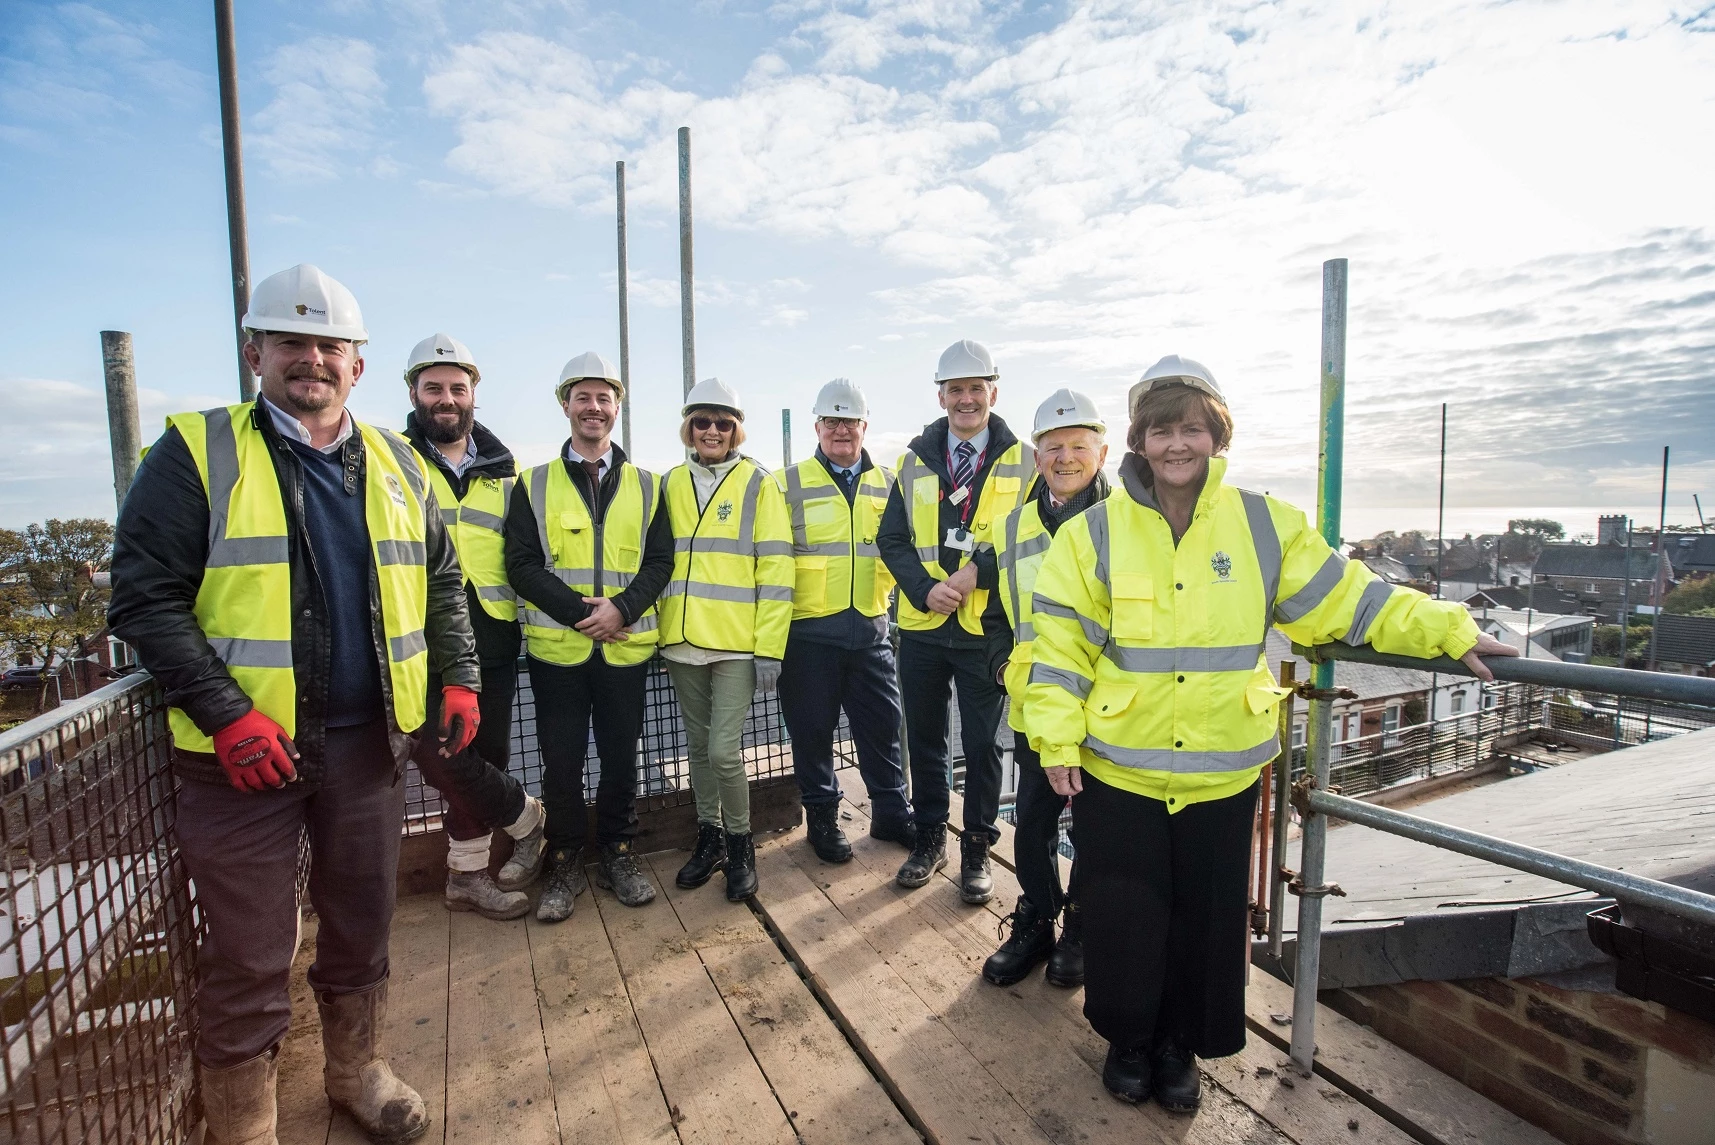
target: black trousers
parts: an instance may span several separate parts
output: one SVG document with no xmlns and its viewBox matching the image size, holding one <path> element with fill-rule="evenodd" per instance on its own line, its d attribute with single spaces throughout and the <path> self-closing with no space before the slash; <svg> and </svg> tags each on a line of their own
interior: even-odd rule
<svg viewBox="0 0 1715 1145">
<path fill-rule="evenodd" d="M 1059 818 L 1069 799 L 1054 792 L 1047 780 L 1037 752 L 1031 749 L 1024 733 L 1014 731 L 1014 760 L 1019 773 L 1015 807 L 1014 856 L 1017 878 L 1024 896 L 1043 914 L 1056 917 L 1069 898 L 1076 898 L 1079 881 L 1079 868 L 1075 861 L 1071 875 L 1071 894 L 1062 890 L 1057 860 Z M 1077 835 L 1075 827 L 1071 833 L 1076 849 Z"/>
<path fill-rule="evenodd" d="M 870 801 L 872 822 L 883 827 L 901 826 L 911 819 L 902 765 L 899 733 L 901 710 L 898 677 L 892 648 L 885 643 L 855 650 L 789 636 L 778 687 L 781 710 L 792 742 L 793 766 L 804 805 L 837 803 L 841 793 L 835 777 L 833 739 L 842 707 L 847 714 L 858 757 L 859 771 Z"/>
<path fill-rule="evenodd" d="M 1001 772 L 1000 751 L 995 741 L 1006 693 L 993 674 L 1010 643 L 1010 636 L 991 637 L 982 644 L 949 644 L 904 633 L 900 641 L 899 674 L 909 740 L 912 804 L 918 825 L 926 827 L 948 822 L 951 775 L 948 702 L 956 690 L 967 776 L 963 800 L 963 830 L 984 832 L 992 843 L 1000 838 L 995 824 L 998 813 Z"/>
<path fill-rule="evenodd" d="M 542 788 L 547 817 L 546 838 L 550 849 L 582 850 L 586 839 L 585 767 L 592 723 L 600 767 L 596 798 L 597 843 L 602 845 L 632 840 L 636 833 L 637 746 L 644 718 L 649 663 L 622 667 L 612 666 L 597 649 L 584 664 L 569 667 L 551 664 L 532 657 L 528 659 L 544 773 Z"/>
<path fill-rule="evenodd" d="M 1082 792 L 1072 800 L 1078 827 L 1078 902 L 1084 920 L 1085 1016 L 1099 1035 L 1122 1048 L 1148 1047 L 1169 1034 L 1199 1057 L 1220 1057 L 1236 1053 L 1245 1046 L 1244 994 L 1248 959 L 1248 872 L 1258 784 L 1225 799 L 1195 803 L 1170 816 L 1163 802 L 1106 785 L 1084 772 Z"/>
<path fill-rule="evenodd" d="M 526 793 L 520 781 L 508 773 L 511 741 L 511 719 L 517 681 L 517 656 L 513 655 L 481 661 L 482 689 L 479 695 L 480 726 L 469 748 L 450 759 L 439 755 L 438 733 L 442 694 L 432 678 L 427 698 L 427 718 L 412 758 L 425 782 L 439 791 L 448 807 L 447 833 L 454 840 L 472 839 L 514 822 L 524 809 Z"/>
<path fill-rule="evenodd" d="M 297 880 L 300 838 L 307 829 L 311 854 L 309 897 L 319 918 L 315 959 L 307 977 L 317 992 L 353 993 L 389 976 L 388 948 L 405 801 L 405 783 L 397 780 L 384 720 L 327 730 L 324 779 L 317 789 L 297 782 L 280 789 L 244 794 L 227 785 L 185 779 L 177 793 L 175 833 L 209 930 L 199 955 L 197 1059 L 216 1070 L 239 1064 L 277 1045 L 287 1032 L 291 1012 L 289 988 L 298 923 Z"/>
</svg>

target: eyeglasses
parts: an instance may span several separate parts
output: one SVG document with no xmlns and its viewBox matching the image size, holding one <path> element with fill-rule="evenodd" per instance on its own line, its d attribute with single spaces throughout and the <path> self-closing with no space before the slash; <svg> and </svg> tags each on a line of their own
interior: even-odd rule
<svg viewBox="0 0 1715 1145">
<path fill-rule="evenodd" d="M 696 432 L 705 432 L 712 427 L 722 433 L 732 432 L 736 427 L 736 422 L 733 418 L 723 417 L 692 416 L 690 425 Z"/>
<path fill-rule="evenodd" d="M 863 419 L 825 416 L 818 419 L 831 429 L 838 429 L 842 428 L 852 430 L 859 428 L 863 423 Z"/>
</svg>

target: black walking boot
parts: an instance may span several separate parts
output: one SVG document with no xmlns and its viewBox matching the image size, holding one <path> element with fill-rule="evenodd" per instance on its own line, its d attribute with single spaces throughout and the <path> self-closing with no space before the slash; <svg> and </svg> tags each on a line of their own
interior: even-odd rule
<svg viewBox="0 0 1715 1145">
<path fill-rule="evenodd" d="M 978 905 L 988 902 L 992 896 L 993 886 L 989 856 L 990 839 L 986 830 L 961 832 L 961 873 L 960 880 L 961 900 L 968 904 Z"/>
<path fill-rule="evenodd" d="M 1110 1044 L 1103 1070 L 1103 1084 L 1110 1094 L 1123 1101 L 1134 1104 L 1147 1100 L 1151 1092 L 1151 1064 L 1149 1051 L 1141 1047 L 1123 1052 L 1117 1044 Z"/>
<path fill-rule="evenodd" d="M 1175 1038 L 1169 1037 L 1162 1040 L 1151 1055 L 1150 1065 L 1153 1093 L 1160 1105 L 1172 1113 L 1194 1113 L 1200 1104 L 1200 1076 L 1194 1055 L 1182 1047 Z"/>
<path fill-rule="evenodd" d="M 1065 988 L 1081 987 L 1084 983 L 1084 964 L 1081 915 L 1075 901 L 1068 900 L 1063 909 L 1060 936 L 1049 959 L 1046 974 L 1047 981 L 1054 986 Z"/>
<path fill-rule="evenodd" d="M 725 836 L 726 860 L 725 864 L 726 896 L 729 902 L 740 902 L 750 898 L 756 893 L 759 884 L 756 870 L 753 838 L 750 833 L 736 834 L 728 832 Z"/>
<path fill-rule="evenodd" d="M 945 823 L 926 826 L 920 823 L 916 827 L 912 852 L 896 873 L 896 881 L 901 887 L 916 888 L 924 886 L 936 872 L 947 864 Z"/>
<path fill-rule="evenodd" d="M 804 805 L 807 838 L 813 850 L 822 861 L 835 864 L 849 861 L 853 854 L 849 842 L 838 823 L 838 802 Z"/>
<path fill-rule="evenodd" d="M 869 833 L 871 838 L 882 841 L 895 843 L 904 847 L 909 851 L 914 847 L 916 839 L 915 820 L 908 819 L 899 823 L 884 823 L 872 820 Z"/>
<path fill-rule="evenodd" d="M 645 905 L 656 898 L 656 890 L 638 865 L 632 849 L 632 843 L 628 840 L 603 845 L 597 871 L 598 884 L 613 891 L 617 899 L 624 905 L 635 907 Z"/>
<path fill-rule="evenodd" d="M 689 889 L 700 887 L 709 880 L 714 871 L 722 867 L 726 858 L 725 837 L 722 826 L 699 822 L 697 840 L 691 857 L 677 873 L 675 881 L 679 887 Z"/>
<path fill-rule="evenodd" d="M 577 896 L 585 890 L 587 885 L 582 866 L 582 852 L 558 848 L 549 854 L 536 916 L 540 922 L 561 922 L 571 917 Z"/>
<path fill-rule="evenodd" d="M 1035 966 L 1048 959 L 1054 948 L 1053 920 L 1039 912 L 1027 897 L 1020 896 L 1015 905 L 1015 909 L 1001 925 L 1012 924 L 1012 934 L 984 963 L 981 974 L 985 980 L 998 986 L 1009 986 L 1025 979 Z"/>
</svg>

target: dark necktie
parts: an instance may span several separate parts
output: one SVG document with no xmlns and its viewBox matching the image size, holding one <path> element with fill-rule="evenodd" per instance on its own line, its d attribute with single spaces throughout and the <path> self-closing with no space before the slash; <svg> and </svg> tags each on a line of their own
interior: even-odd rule
<svg viewBox="0 0 1715 1145">
<path fill-rule="evenodd" d="M 589 479 L 592 495 L 599 489 L 601 473 L 601 462 L 580 459 L 581 464 Z"/>
<path fill-rule="evenodd" d="M 956 461 L 952 477 L 955 490 L 966 487 L 971 481 L 973 474 L 973 461 L 975 450 L 969 441 L 960 441 L 955 449 Z"/>
</svg>

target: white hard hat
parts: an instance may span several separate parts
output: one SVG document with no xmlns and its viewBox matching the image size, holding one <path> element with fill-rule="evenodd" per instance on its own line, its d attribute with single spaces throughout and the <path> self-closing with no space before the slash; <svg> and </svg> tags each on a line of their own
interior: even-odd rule
<svg viewBox="0 0 1715 1145">
<path fill-rule="evenodd" d="M 823 417 L 867 420 L 869 411 L 866 398 L 862 390 L 847 379 L 837 378 L 822 386 L 811 412 L 818 418 Z"/>
<path fill-rule="evenodd" d="M 618 397 L 623 398 L 624 390 L 618 373 L 612 363 L 594 351 L 588 351 L 569 360 L 562 369 L 555 391 L 556 398 L 563 402 L 571 386 L 579 380 L 594 379 L 606 381 L 612 386 Z"/>
<path fill-rule="evenodd" d="M 992 380 L 998 379 L 999 371 L 995 368 L 991 354 L 985 346 L 973 340 L 965 339 L 950 345 L 940 357 L 935 378 L 936 385 L 952 380 L 966 378 L 986 378 Z"/>
<path fill-rule="evenodd" d="M 1046 433 L 1052 430 L 1071 427 L 1087 427 L 1105 435 L 1107 426 L 1094 401 L 1085 394 L 1061 387 L 1039 406 L 1036 412 L 1032 434 L 1032 444 L 1036 443 Z"/>
<path fill-rule="evenodd" d="M 688 416 L 693 409 L 700 407 L 709 407 L 729 410 L 742 422 L 744 415 L 739 395 L 735 389 L 715 377 L 710 377 L 697 382 L 686 396 L 681 416 Z"/>
<path fill-rule="evenodd" d="M 313 265 L 304 263 L 270 276 L 260 282 L 254 291 L 241 327 L 249 334 L 263 331 L 320 335 L 362 344 L 368 340 L 357 301 L 348 288 Z"/>
<path fill-rule="evenodd" d="M 469 375 L 473 383 L 480 381 L 480 372 L 468 347 L 461 342 L 444 333 L 436 333 L 421 341 L 413 348 L 403 377 L 408 384 L 414 384 L 417 374 L 429 366 L 440 364 L 452 364 L 462 367 Z"/>
<path fill-rule="evenodd" d="M 1199 390 L 1225 405 L 1225 399 L 1211 372 L 1200 362 L 1173 354 L 1162 358 L 1145 372 L 1139 382 L 1132 387 L 1128 396 L 1128 414 L 1135 417 L 1137 406 L 1143 395 L 1160 385 L 1180 383 Z"/>
</svg>

